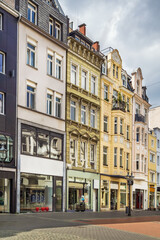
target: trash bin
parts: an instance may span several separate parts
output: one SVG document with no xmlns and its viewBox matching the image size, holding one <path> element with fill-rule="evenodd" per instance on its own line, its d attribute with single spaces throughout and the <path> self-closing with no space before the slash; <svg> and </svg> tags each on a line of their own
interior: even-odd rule
<svg viewBox="0 0 160 240">
<path fill-rule="evenodd" d="M 126 206 L 126 214 L 130 213 L 129 212 L 129 208 L 130 207 Z"/>
</svg>

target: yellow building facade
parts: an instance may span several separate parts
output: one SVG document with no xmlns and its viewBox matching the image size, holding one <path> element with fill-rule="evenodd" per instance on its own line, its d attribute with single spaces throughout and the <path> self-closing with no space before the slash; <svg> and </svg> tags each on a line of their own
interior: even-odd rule
<svg viewBox="0 0 160 240">
<path fill-rule="evenodd" d="M 133 90 L 130 84 L 130 77 L 122 68 L 122 61 L 120 56 L 118 50 L 113 50 L 107 55 L 106 62 L 102 67 L 101 86 L 101 106 L 100 151 L 100 168 L 101 190 L 101 211 L 112 210 L 117 210 L 124 209 L 128 204 L 128 187 L 126 178 L 127 174 L 131 175 L 131 167 L 132 145 L 132 102 Z"/>
<path fill-rule="evenodd" d="M 157 202 L 157 197 L 156 199 L 157 193 L 157 169 L 156 171 L 157 165 L 157 139 L 155 134 L 154 131 L 150 131 L 150 132 L 148 135 L 148 207 L 151 211 L 151 209 L 155 209 L 157 205 L 156 200 Z"/>
<path fill-rule="evenodd" d="M 103 58 L 100 54 L 97 48 L 93 48 L 93 42 L 87 38 L 84 29 L 86 32 L 85 25 L 81 25 L 78 30 L 70 31 L 70 35 L 68 38 L 69 49 L 67 59 L 67 85 L 66 128 L 67 135 L 66 138 L 66 156 L 67 178 L 67 200 L 66 209 L 69 211 L 79 211 L 81 202 L 85 202 L 85 209 L 89 210 L 98 211 L 100 204 L 99 196 L 100 194 L 100 182 L 99 178 L 100 162 L 100 107 L 100 75 Z M 97 42 L 95 47 L 99 47 Z"/>
</svg>

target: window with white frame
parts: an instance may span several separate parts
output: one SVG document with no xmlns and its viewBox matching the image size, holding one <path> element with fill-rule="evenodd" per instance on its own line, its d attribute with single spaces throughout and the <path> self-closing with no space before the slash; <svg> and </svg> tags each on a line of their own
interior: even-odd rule
<svg viewBox="0 0 160 240">
<path fill-rule="evenodd" d="M 155 173 L 154 172 L 150 172 L 150 182 L 154 183 L 155 181 Z"/>
<path fill-rule="evenodd" d="M 61 80 L 62 78 L 62 60 L 61 60 L 58 58 L 56 58 L 56 78 Z"/>
<path fill-rule="evenodd" d="M 106 63 L 103 63 L 102 66 L 102 74 L 104 74 L 105 76 L 106 72 Z"/>
<path fill-rule="evenodd" d="M 104 116 L 104 132 L 108 132 L 108 117 L 106 116 Z"/>
<path fill-rule="evenodd" d="M 61 118 L 61 97 L 58 93 L 58 97 L 56 94 L 55 101 L 55 116 L 59 118 Z"/>
<path fill-rule="evenodd" d="M 3 115 L 4 115 L 4 114 L 5 110 L 4 112 L 5 104 L 5 96 L 3 92 L 0 92 L 0 114 Z"/>
<path fill-rule="evenodd" d="M 47 114 L 52 115 L 53 107 L 53 94 L 47 93 Z"/>
<path fill-rule="evenodd" d="M 49 34 L 53 36 L 54 27 L 54 23 L 52 18 L 49 18 Z"/>
<path fill-rule="evenodd" d="M 72 139 L 70 141 L 70 158 L 73 164 L 73 166 L 76 166 L 77 160 L 77 141 L 78 140 Z"/>
<path fill-rule="evenodd" d="M 36 67 L 36 47 L 30 43 L 28 41 L 27 44 L 27 64 L 33 67 Z"/>
<path fill-rule="evenodd" d="M 95 128 L 95 110 L 93 109 L 91 109 L 91 123 L 90 123 L 92 128 Z"/>
<path fill-rule="evenodd" d="M 96 145 L 95 144 L 91 144 L 90 147 L 90 161 L 91 169 L 95 169 L 95 165 L 96 153 Z"/>
<path fill-rule="evenodd" d="M 140 140 L 140 129 L 141 128 L 137 127 L 136 132 L 136 141 L 139 142 Z"/>
<path fill-rule="evenodd" d="M 123 134 L 123 119 L 120 119 L 120 134 Z"/>
<path fill-rule="evenodd" d="M 141 170 L 143 173 L 144 169 L 144 155 L 141 155 Z"/>
<path fill-rule="evenodd" d="M 82 71 L 81 85 L 81 89 L 82 88 L 86 90 L 87 90 L 87 72 L 83 70 Z"/>
<path fill-rule="evenodd" d="M 86 157 L 87 159 L 86 149 L 87 143 L 85 142 L 81 142 L 81 149 L 80 154 L 82 165 L 84 168 L 86 165 Z"/>
<path fill-rule="evenodd" d="M 29 1 L 28 4 L 28 14 L 27 19 L 31 22 L 35 24 L 37 24 L 37 9 L 36 5 L 35 5 Z"/>
<path fill-rule="evenodd" d="M 70 101 L 70 119 L 74 121 L 76 121 L 76 102 L 74 101 Z"/>
<path fill-rule="evenodd" d="M 82 105 L 81 108 L 81 122 L 82 124 L 86 124 L 86 106 Z"/>
<path fill-rule="evenodd" d="M 36 85 L 30 84 L 32 85 L 27 84 L 27 107 L 33 109 L 35 109 L 35 97 Z"/>
<path fill-rule="evenodd" d="M 139 170 L 140 166 L 139 165 L 140 155 L 138 154 L 136 154 L 136 170 L 140 171 Z"/>
<path fill-rule="evenodd" d="M 115 147 L 114 150 L 114 167 L 117 167 L 117 147 Z"/>
<path fill-rule="evenodd" d="M 118 80 L 118 66 L 116 66 L 116 77 Z"/>
<path fill-rule="evenodd" d="M 73 64 L 71 66 L 71 83 L 75 85 L 78 85 L 77 81 L 78 79 L 77 80 L 78 75 L 77 70 L 77 66 Z"/>
<path fill-rule="evenodd" d="M 117 117 L 115 117 L 114 120 L 114 134 L 117 134 L 118 133 L 117 128 Z"/>
<path fill-rule="evenodd" d="M 140 105 L 136 103 L 136 114 L 140 114 Z"/>
<path fill-rule="evenodd" d="M 147 171 L 147 158 L 145 158 L 144 161 L 144 172 L 146 175 Z"/>
<path fill-rule="evenodd" d="M 127 80 L 125 75 L 123 73 L 122 76 L 122 82 L 124 87 L 127 87 Z"/>
<path fill-rule="evenodd" d="M 47 56 L 47 74 L 52 76 L 53 74 L 53 53 L 52 55 L 48 53 Z"/>
<path fill-rule="evenodd" d="M 126 170 L 129 170 L 129 153 L 126 153 Z"/>
<path fill-rule="evenodd" d="M 130 106 L 129 108 L 130 101 L 128 97 L 127 99 L 127 112 L 131 111 L 130 110 Z"/>
<path fill-rule="evenodd" d="M 2 30 L 2 14 L 0 12 L 0 30 Z"/>
<path fill-rule="evenodd" d="M 96 77 L 92 76 L 91 79 L 91 92 L 92 94 L 96 94 Z"/>
<path fill-rule="evenodd" d="M 123 150 L 124 149 L 120 148 L 120 167 L 123 167 Z"/>
<path fill-rule="evenodd" d="M 150 154 L 150 162 L 155 163 L 155 154 L 151 153 Z"/>
<path fill-rule="evenodd" d="M 108 86 L 106 85 L 104 85 L 104 100 L 108 101 L 109 100 L 108 97 Z"/>
<path fill-rule="evenodd" d="M 107 152 L 108 148 L 105 146 L 103 146 L 103 165 L 106 166 L 108 165 L 107 160 Z"/>
<path fill-rule="evenodd" d="M 154 147 L 154 140 L 152 138 L 151 142 L 151 146 Z"/>
<path fill-rule="evenodd" d="M 0 52 L 0 73 L 3 73 L 4 75 L 5 71 L 5 54 L 2 52 Z"/>
<path fill-rule="evenodd" d="M 55 24 L 55 38 L 59 40 L 61 40 L 61 24 L 56 21 Z"/>
<path fill-rule="evenodd" d="M 130 128 L 128 124 L 127 127 L 127 140 L 131 140 L 130 139 L 129 135 L 131 134 L 129 134 Z"/>
</svg>

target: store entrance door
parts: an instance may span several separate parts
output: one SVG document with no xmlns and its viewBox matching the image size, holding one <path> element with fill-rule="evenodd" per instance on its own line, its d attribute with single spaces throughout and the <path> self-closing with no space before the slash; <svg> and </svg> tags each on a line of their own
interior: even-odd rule
<svg viewBox="0 0 160 240">
<path fill-rule="evenodd" d="M 111 199 L 110 197 L 111 201 L 111 205 L 110 203 L 111 209 L 112 210 L 117 210 L 117 198 L 118 190 L 114 189 L 111 189 Z"/>
<path fill-rule="evenodd" d="M 4 179 L 0 179 L 0 213 L 9 213 L 10 211 L 10 197 L 11 187 L 10 180 L 5 178 Z"/>
<path fill-rule="evenodd" d="M 53 184 L 54 188 L 53 199 L 53 211 L 56 212 L 61 212 L 63 207 L 63 203 L 62 199 L 63 195 L 63 178 L 59 177 L 54 177 L 53 179 L 54 183 Z"/>
<path fill-rule="evenodd" d="M 143 209 L 143 192 L 139 190 L 136 190 L 136 209 Z"/>
</svg>

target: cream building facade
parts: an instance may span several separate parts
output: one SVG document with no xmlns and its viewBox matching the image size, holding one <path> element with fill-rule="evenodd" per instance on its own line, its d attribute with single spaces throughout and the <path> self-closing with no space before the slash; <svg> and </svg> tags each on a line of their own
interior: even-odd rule
<svg viewBox="0 0 160 240">
<path fill-rule="evenodd" d="M 142 77 L 142 72 L 140 68 L 139 68 L 134 72 L 132 74 L 132 83 L 133 87 L 135 90 L 133 98 L 133 128 L 132 151 L 132 170 L 134 178 L 133 193 L 133 208 L 136 209 L 148 209 L 148 116 L 150 104 L 149 105 L 149 100 L 146 94 L 146 88 L 142 86 L 143 76 Z"/>
</svg>

